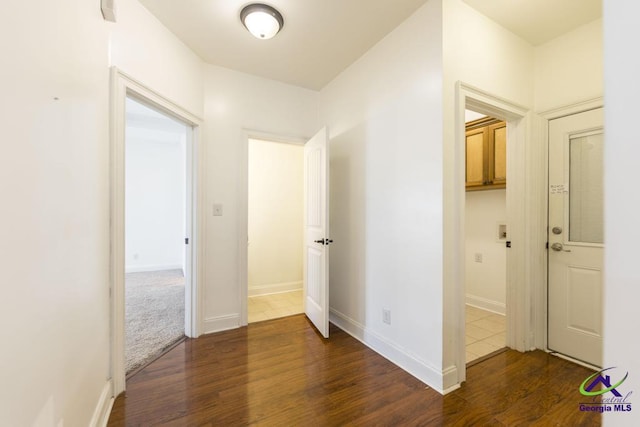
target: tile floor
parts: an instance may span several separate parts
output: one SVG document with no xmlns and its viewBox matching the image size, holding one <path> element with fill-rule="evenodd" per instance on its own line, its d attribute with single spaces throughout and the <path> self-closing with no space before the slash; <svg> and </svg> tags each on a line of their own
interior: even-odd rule
<svg viewBox="0 0 640 427">
<path fill-rule="evenodd" d="M 251 323 L 302 313 L 304 311 L 302 290 L 267 295 L 248 297 L 248 322 Z"/>
<path fill-rule="evenodd" d="M 467 305 L 466 308 L 466 361 L 467 363 L 500 349 L 505 347 L 506 337 L 506 327 L 505 316 Z"/>
</svg>

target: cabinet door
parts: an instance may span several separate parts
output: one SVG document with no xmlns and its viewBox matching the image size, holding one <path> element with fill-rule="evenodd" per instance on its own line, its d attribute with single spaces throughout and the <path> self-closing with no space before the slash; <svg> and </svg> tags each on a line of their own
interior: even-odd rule
<svg viewBox="0 0 640 427">
<path fill-rule="evenodd" d="M 497 124 L 489 126 L 489 152 L 490 156 L 489 175 L 489 181 L 495 185 L 502 185 L 506 184 L 506 143 L 507 139 L 505 121 Z"/>
<path fill-rule="evenodd" d="M 466 188 L 482 186 L 487 181 L 488 157 L 487 155 L 489 147 L 489 132 L 487 127 L 466 131 Z"/>
</svg>

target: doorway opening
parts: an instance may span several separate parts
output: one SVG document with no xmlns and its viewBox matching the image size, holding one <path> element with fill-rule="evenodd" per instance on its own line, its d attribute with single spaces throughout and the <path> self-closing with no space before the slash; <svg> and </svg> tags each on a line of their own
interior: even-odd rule
<svg viewBox="0 0 640 427">
<path fill-rule="evenodd" d="M 241 202 L 239 224 L 239 274 L 240 280 L 240 325 L 245 326 L 248 322 L 249 282 L 248 277 L 249 269 L 248 254 L 252 239 L 249 235 L 249 140 L 254 139 L 282 144 L 293 144 L 301 148 L 302 154 L 301 164 L 303 173 L 298 179 L 302 186 L 303 201 L 302 206 L 302 243 L 299 249 L 302 254 L 302 279 L 303 311 L 308 319 L 325 339 L 329 337 L 329 245 L 334 242 L 330 237 L 329 204 L 329 133 L 327 127 L 322 127 L 311 139 L 281 137 L 254 131 L 245 131 L 244 136 L 246 143 L 242 145 L 242 157 L 247 160 L 242 163 L 239 173 Z M 269 252 L 286 236 L 275 236 L 268 247 Z M 279 216 L 283 212 L 282 207 L 278 207 Z M 281 191 L 277 188 L 270 191 Z M 264 162 L 262 158 L 256 160 Z"/>
<path fill-rule="evenodd" d="M 465 256 L 465 335 L 466 364 L 476 363 L 504 350 L 506 343 L 506 282 L 507 264 L 506 191 L 507 183 L 506 142 L 507 126 L 506 122 L 471 110 L 465 110 Z"/>
<path fill-rule="evenodd" d="M 247 301 L 247 318 L 250 323 L 297 314 L 304 313 L 303 281 L 304 149 L 302 144 L 288 143 L 249 138 L 248 145 L 248 198 Z"/>
<path fill-rule="evenodd" d="M 491 229 L 496 231 L 505 226 L 508 238 L 505 242 L 506 254 L 505 345 L 509 348 L 524 352 L 540 346 L 538 342 L 542 336 L 539 294 L 544 291 L 541 284 L 546 283 L 545 256 L 545 228 L 545 153 L 541 144 L 531 144 L 530 123 L 535 124 L 531 133 L 535 137 L 539 137 L 543 128 L 540 120 L 526 108 L 458 81 L 456 86 L 455 127 L 455 144 L 451 147 L 448 158 L 452 172 L 448 178 L 453 191 L 445 193 L 444 230 L 445 252 L 444 282 L 452 285 L 445 288 L 445 335 L 454 336 L 453 340 L 445 342 L 444 392 L 453 390 L 466 380 L 466 275 L 466 238 L 465 234 L 466 214 L 466 143 L 465 110 L 470 110 L 506 122 L 506 143 L 507 185 L 505 190 L 506 208 L 505 224 L 492 224 Z"/>
<path fill-rule="evenodd" d="M 186 260 L 191 259 L 190 248 L 185 239 L 189 235 L 187 219 L 189 209 L 187 205 L 187 149 L 188 125 L 162 113 L 128 95 L 126 102 L 125 171 L 125 366 L 127 377 L 134 374 L 185 338 L 185 288 L 191 279 Z"/>
<path fill-rule="evenodd" d="M 126 166 L 127 98 L 131 98 L 137 102 L 181 123 L 186 128 L 185 163 L 184 229 L 186 234 L 182 236 L 184 252 L 184 335 L 195 338 L 199 336 L 201 328 L 201 300 L 200 283 L 204 283 L 204 264 L 198 261 L 204 258 L 203 244 L 204 240 L 203 207 L 201 201 L 203 197 L 202 151 L 199 135 L 201 119 L 128 76 L 115 67 L 111 67 L 110 123 L 110 269 L 111 323 L 111 374 L 112 390 L 114 398 L 126 389 L 125 337 L 125 283 L 127 251 L 125 233 L 126 211 Z"/>
</svg>

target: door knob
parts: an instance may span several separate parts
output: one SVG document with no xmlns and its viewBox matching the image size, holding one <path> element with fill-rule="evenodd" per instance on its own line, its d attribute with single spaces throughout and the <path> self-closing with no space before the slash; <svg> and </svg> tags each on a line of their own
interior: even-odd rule
<svg viewBox="0 0 640 427">
<path fill-rule="evenodd" d="M 558 235 L 562 233 L 562 228 L 557 226 L 555 228 L 554 226 L 552 230 L 553 234 L 554 234 Z"/>
<path fill-rule="evenodd" d="M 333 240 L 328 238 L 326 239 L 314 240 L 315 243 L 319 243 L 323 245 L 328 245 L 333 242 Z"/>
<path fill-rule="evenodd" d="M 563 244 L 558 242 L 551 244 L 551 249 L 555 251 L 571 252 L 571 250 L 567 250 L 563 249 Z"/>
</svg>

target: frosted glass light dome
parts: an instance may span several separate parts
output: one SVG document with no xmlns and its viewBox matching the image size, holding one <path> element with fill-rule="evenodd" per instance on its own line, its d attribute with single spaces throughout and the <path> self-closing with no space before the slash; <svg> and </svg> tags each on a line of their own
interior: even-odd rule
<svg viewBox="0 0 640 427">
<path fill-rule="evenodd" d="M 277 10 L 270 6 L 263 4 L 250 4 L 242 9 L 240 16 L 243 24 L 249 31 L 253 35 L 259 39 L 267 40 L 273 37 L 282 29 L 284 22 L 282 16 Z"/>
</svg>

